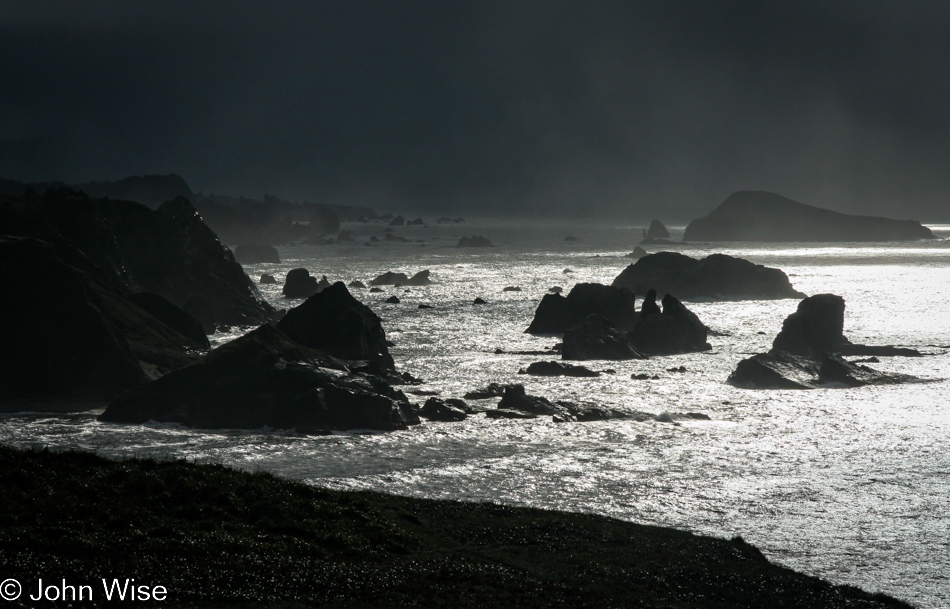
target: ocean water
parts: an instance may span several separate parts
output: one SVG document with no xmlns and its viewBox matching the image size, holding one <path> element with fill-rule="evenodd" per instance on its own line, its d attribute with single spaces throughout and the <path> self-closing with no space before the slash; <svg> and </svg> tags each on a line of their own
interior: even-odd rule
<svg viewBox="0 0 950 609">
<path fill-rule="evenodd" d="M 640 228 L 472 222 L 460 225 L 394 228 L 412 242 L 366 246 L 369 235 L 383 236 L 383 224 L 353 225 L 356 243 L 329 247 L 293 246 L 279 248 L 284 262 L 246 267 L 252 279 L 302 266 L 333 281 L 370 280 L 383 272 L 431 270 L 432 286 L 351 291 L 381 316 L 398 367 L 426 380 L 419 389 L 454 398 L 490 382 L 522 382 L 531 394 L 614 405 L 655 414 L 699 412 L 712 418 L 677 423 L 620 421 L 558 424 L 546 419 L 507 421 L 474 416 L 461 423 L 424 423 L 402 432 L 303 436 L 290 431 L 206 431 L 165 424 L 123 425 L 97 423 L 93 412 L 68 415 L 25 414 L 0 417 L 0 443 L 86 449 L 113 456 L 152 455 L 265 470 L 317 485 L 341 489 L 370 489 L 421 497 L 485 501 L 587 512 L 725 537 L 740 535 L 777 563 L 838 583 L 890 594 L 927 609 L 950 606 L 950 242 L 871 244 L 755 244 L 677 245 L 664 248 L 699 257 L 719 251 L 785 270 L 796 289 L 809 294 L 832 292 L 846 298 L 845 333 L 853 342 L 914 347 L 928 354 L 922 358 L 882 358 L 876 369 L 911 374 L 928 381 L 897 386 L 793 391 L 739 389 L 724 382 L 739 360 L 767 349 L 797 300 L 686 303 L 718 336 L 710 336 L 713 351 L 627 362 L 586 362 L 589 368 L 616 371 L 597 378 L 551 379 L 519 375 L 517 370 L 545 357 L 495 352 L 548 349 L 558 338 L 523 334 L 541 297 L 554 285 L 568 290 L 578 282 L 609 282 L 633 260 L 622 257 L 639 241 Z M 499 247 L 487 249 L 455 249 L 459 236 L 482 233 Z M 282 299 L 279 286 L 260 286 L 268 300 L 285 309 L 300 302 Z M 214 336 L 219 344 L 243 333 L 243 329 Z M 633 380 L 632 373 L 658 374 L 659 380 Z M 403 301 L 395 305 L 383 302 L 394 293 Z M 937 234 L 950 237 L 950 227 L 940 226 Z M 473 306 L 475 296 L 489 304 Z"/>
</svg>

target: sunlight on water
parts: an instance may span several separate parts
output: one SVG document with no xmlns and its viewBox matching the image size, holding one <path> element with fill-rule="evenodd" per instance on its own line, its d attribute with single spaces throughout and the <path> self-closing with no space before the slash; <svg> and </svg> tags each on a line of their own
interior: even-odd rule
<svg viewBox="0 0 950 609">
<path fill-rule="evenodd" d="M 703 412 L 713 420 L 678 423 L 619 421 L 559 425 L 548 420 L 496 421 L 477 416 L 460 423 L 425 423 L 402 433 L 311 436 L 265 430 L 208 432 L 169 425 L 126 426 L 97 423 L 92 414 L 7 416 L 0 419 L 3 442 L 23 446 L 79 447 L 110 455 L 170 456 L 269 471 L 332 488 L 380 490 L 425 497 L 486 501 L 591 512 L 722 536 L 741 535 L 777 562 L 829 580 L 892 594 L 929 609 L 950 605 L 950 453 L 945 449 L 950 432 L 950 354 L 950 248 L 947 241 L 932 243 L 803 245 L 675 245 L 673 249 L 696 257 L 720 251 L 785 269 L 797 289 L 809 294 L 832 292 L 846 297 L 845 333 L 856 342 L 910 346 L 931 354 L 923 358 L 881 358 L 879 369 L 916 375 L 934 382 L 887 387 L 801 391 L 755 391 L 735 388 L 723 383 L 740 359 L 768 349 L 784 318 L 796 309 L 797 300 L 687 303 L 706 324 L 725 335 L 711 337 L 713 352 L 622 362 L 588 362 L 590 368 L 616 372 L 591 379 L 551 379 L 519 375 L 517 370 L 545 357 L 510 353 L 551 348 L 558 338 L 523 334 L 541 297 L 554 285 L 568 290 L 579 282 L 609 283 L 633 260 L 623 257 L 638 241 L 638 229 L 467 225 L 462 227 L 400 227 L 399 233 L 424 242 L 384 246 L 280 247 L 283 263 L 248 266 L 248 274 L 256 280 L 264 272 L 280 277 L 298 265 L 334 281 L 369 280 L 386 271 L 432 271 L 433 286 L 352 291 L 382 317 L 398 367 L 426 380 L 422 388 L 452 398 L 491 382 L 521 382 L 531 393 L 551 398 L 598 402 L 648 412 Z M 454 248 L 459 236 L 482 233 L 500 247 L 475 251 Z M 285 308 L 301 302 L 282 299 L 279 286 L 260 286 L 270 302 Z M 382 226 L 368 225 L 355 229 L 357 239 L 382 232 Z M 217 345 L 241 334 L 237 329 L 214 337 Z M 657 374 L 660 380 L 633 380 L 631 373 Z M 397 306 L 383 302 L 393 293 L 402 300 Z M 489 304 L 473 306 L 475 296 Z"/>
</svg>

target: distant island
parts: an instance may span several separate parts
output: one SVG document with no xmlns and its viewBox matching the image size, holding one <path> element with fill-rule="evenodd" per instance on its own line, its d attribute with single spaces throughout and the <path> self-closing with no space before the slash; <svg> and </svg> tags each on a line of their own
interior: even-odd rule
<svg viewBox="0 0 950 609">
<path fill-rule="evenodd" d="M 871 242 L 876 241 L 905 241 L 937 238 L 930 230 L 914 220 L 898 220 L 879 217 L 850 215 L 804 204 L 767 191 L 741 191 L 732 194 L 707 216 L 690 221 L 682 240 L 691 242 L 714 241 L 818 242 L 847 241 Z"/>
</svg>

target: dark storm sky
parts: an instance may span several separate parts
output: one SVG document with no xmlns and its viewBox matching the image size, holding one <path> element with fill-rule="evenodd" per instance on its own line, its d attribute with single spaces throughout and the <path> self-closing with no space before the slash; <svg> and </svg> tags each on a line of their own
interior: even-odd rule
<svg viewBox="0 0 950 609">
<path fill-rule="evenodd" d="M 592 1 L 258 1 L 0 0 L 0 178 L 82 181 L 155 173 L 180 172 L 197 191 L 375 205 L 379 209 L 431 210 L 457 208 L 470 213 L 542 212 L 683 218 L 704 214 L 734 190 L 770 189 L 800 201 L 841 210 L 950 221 L 950 3 L 943 1 Z"/>
</svg>

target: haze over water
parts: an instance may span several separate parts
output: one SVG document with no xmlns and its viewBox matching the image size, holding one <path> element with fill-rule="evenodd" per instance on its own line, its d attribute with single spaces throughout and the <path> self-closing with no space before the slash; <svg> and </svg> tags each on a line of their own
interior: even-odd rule
<svg viewBox="0 0 950 609">
<path fill-rule="evenodd" d="M 279 247 L 283 263 L 246 266 L 255 281 L 263 271 L 279 277 L 300 265 L 333 281 L 369 280 L 386 271 L 432 271 L 433 286 L 351 291 L 381 316 L 397 367 L 426 380 L 419 389 L 454 398 L 491 382 L 523 383 L 529 393 L 555 399 L 600 402 L 655 414 L 696 412 L 708 415 L 711 421 L 554 423 L 549 420 L 489 420 L 480 414 L 460 423 L 423 423 L 403 432 L 312 437 L 268 430 L 207 432 L 170 425 L 111 425 L 97 423 L 92 414 L 0 418 L 0 443 L 87 449 L 113 456 L 158 455 L 267 471 L 331 488 L 376 490 L 425 497 L 486 501 L 579 511 L 727 537 L 738 535 L 760 548 L 770 560 L 831 581 L 887 593 L 928 609 L 950 606 L 950 459 L 946 446 L 950 431 L 950 353 L 950 246 L 949 242 L 873 244 L 700 244 L 667 248 L 697 257 L 718 251 L 783 269 L 800 292 L 841 294 L 846 300 L 845 333 L 853 342 L 914 347 L 930 355 L 922 358 L 880 358 L 874 369 L 912 374 L 932 382 L 876 387 L 787 391 L 737 389 L 724 382 L 739 360 L 768 349 L 784 318 L 795 310 L 798 300 L 685 303 L 714 331 L 712 352 L 621 362 L 585 362 L 591 369 L 616 371 L 597 378 L 544 378 L 516 374 L 531 362 L 557 358 L 494 352 L 547 349 L 560 339 L 523 334 L 542 296 L 554 285 L 568 290 L 578 282 L 610 283 L 632 260 L 622 257 L 640 240 L 639 228 L 469 224 L 396 228 L 397 234 L 425 242 L 365 247 L 369 234 L 382 235 L 382 224 L 354 225 L 355 245 Z M 459 236 L 482 233 L 499 247 L 489 249 L 455 249 Z M 262 286 L 269 301 L 285 309 L 300 302 L 282 299 L 279 286 Z M 659 380 L 633 380 L 631 373 L 658 375 Z M 383 302 L 394 293 L 403 301 L 396 306 Z M 219 344 L 241 333 L 215 336 Z M 489 304 L 472 306 L 477 295 Z"/>
</svg>

